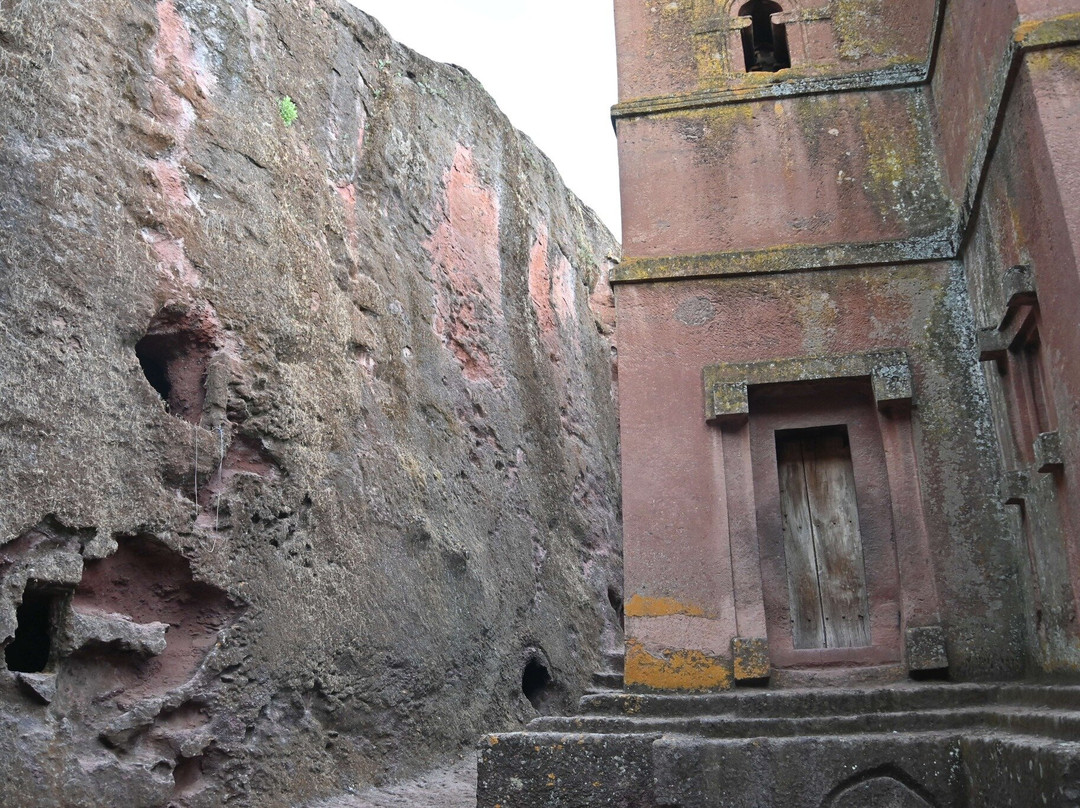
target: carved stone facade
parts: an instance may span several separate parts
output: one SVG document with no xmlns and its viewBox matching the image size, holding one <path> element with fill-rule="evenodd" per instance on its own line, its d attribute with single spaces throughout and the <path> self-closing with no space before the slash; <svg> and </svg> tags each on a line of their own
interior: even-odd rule
<svg viewBox="0 0 1080 808">
<path fill-rule="evenodd" d="M 1074 670 L 1080 658 L 1075 586 L 1080 576 L 1071 461 L 1080 449 L 1075 312 L 1077 236 L 1066 192 L 1077 182 L 1061 123 L 1075 116 L 1077 17 L 1050 3 L 1031 3 L 988 18 L 960 3 L 863 4 L 858 12 L 849 3 L 653 3 L 628 0 L 616 4 L 622 100 L 614 109 L 622 162 L 626 257 L 614 276 L 620 325 L 627 615 L 627 685 L 692 691 L 737 682 L 735 640 L 767 640 L 774 683 L 810 682 L 825 676 L 899 682 L 915 672 L 947 669 L 954 678 L 1010 678 L 1035 669 Z M 798 472 L 811 494 L 786 497 L 779 446 L 790 430 L 843 429 L 837 463 L 851 468 L 849 491 L 813 494 L 833 474 L 817 461 Z M 737 57 L 741 34 L 764 9 L 771 12 L 773 41 L 786 38 L 791 68 L 757 72 Z M 813 649 L 797 638 L 801 596 L 820 600 L 823 633 Z M 679 55 L 722 29 L 709 70 Z M 829 621 L 859 623 L 859 639 L 840 640 Z M 842 608 L 829 591 L 860 590 Z M 1044 279 L 1055 288 L 1052 301 L 1038 293 Z M 977 62 L 959 62 L 979 42 Z"/>
<path fill-rule="evenodd" d="M 621 100 L 613 109 L 621 160 L 625 258 L 613 275 L 619 324 L 626 612 L 625 690 L 585 696 L 578 718 L 535 721 L 524 736 L 494 736 L 481 744 L 480 806 L 646 806 L 774 808 L 1074 805 L 1080 786 L 1074 717 L 1080 709 L 1078 594 L 1080 587 L 1080 204 L 1080 4 L 1063 0 L 863 2 L 615 0 Z M 542 759 L 546 782 L 519 762 Z"/>
</svg>

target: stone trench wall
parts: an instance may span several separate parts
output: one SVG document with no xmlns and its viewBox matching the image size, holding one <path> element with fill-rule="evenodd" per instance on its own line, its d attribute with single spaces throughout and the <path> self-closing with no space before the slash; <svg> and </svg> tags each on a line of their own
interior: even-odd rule
<svg viewBox="0 0 1080 808">
<path fill-rule="evenodd" d="M 620 641 L 621 578 L 612 301 L 606 275 L 619 254 L 615 240 L 464 70 L 431 62 L 394 43 L 370 17 L 330 0 L 134 0 L 1 0 L 0 15 L 0 634 L 8 670 L 0 666 L 0 803 L 7 805 L 290 805 L 404 773 L 493 731 L 570 704 L 603 651 Z M 299 116 L 287 127 L 278 105 L 288 95 Z"/>
</svg>

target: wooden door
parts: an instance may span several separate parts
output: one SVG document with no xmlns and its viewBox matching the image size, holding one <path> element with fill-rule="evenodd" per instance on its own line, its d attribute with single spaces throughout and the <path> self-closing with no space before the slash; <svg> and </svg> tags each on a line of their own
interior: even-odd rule
<svg viewBox="0 0 1080 808">
<path fill-rule="evenodd" d="M 793 640 L 795 649 L 856 647 L 871 645 L 867 597 L 854 475 L 846 426 L 821 429 L 777 432 L 777 456 L 784 542 L 793 628 Z"/>
</svg>

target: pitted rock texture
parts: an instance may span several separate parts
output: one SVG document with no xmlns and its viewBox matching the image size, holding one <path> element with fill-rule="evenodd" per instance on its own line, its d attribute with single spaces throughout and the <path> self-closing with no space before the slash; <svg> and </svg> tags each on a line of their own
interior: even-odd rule
<svg viewBox="0 0 1080 808">
<path fill-rule="evenodd" d="M 433 63 L 392 42 L 373 19 L 335 2 L 14 0 L 0 4 L 0 486 L 0 639 L 14 671 L 0 671 L 0 803 L 25 805 L 297 805 L 408 775 L 498 727 L 510 729 L 579 695 L 602 650 L 620 642 L 621 579 L 612 302 L 607 280 L 619 247 L 593 214 L 568 192 L 547 159 L 508 123 L 475 80 L 458 68 Z M 526 665 L 549 676 L 531 703 L 521 688 Z M 278 106 L 288 95 L 299 117 L 287 127 Z"/>
</svg>

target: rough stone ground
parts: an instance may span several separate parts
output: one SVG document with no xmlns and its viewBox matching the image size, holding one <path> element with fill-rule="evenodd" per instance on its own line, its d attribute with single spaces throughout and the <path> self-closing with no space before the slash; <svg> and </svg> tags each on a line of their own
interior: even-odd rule
<svg viewBox="0 0 1080 808">
<path fill-rule="evenodd" d="M 316 803 L 305 808 L 475 808 L 477 765 L 475 755 L 465 755 L 461 761 L 430 770 L 414 778 L 381 787 L 373 787 L 354 795 L 345 795 Z"/>
</svg>

